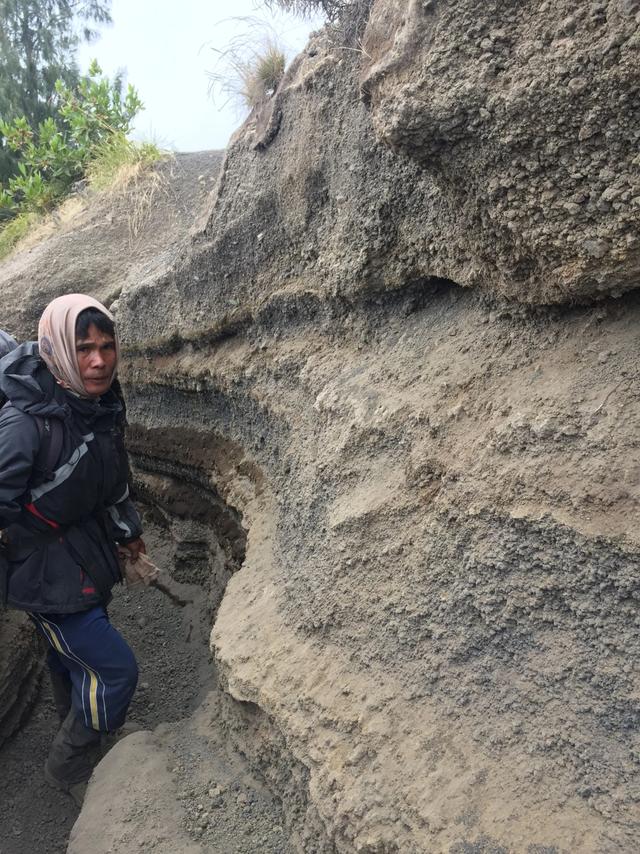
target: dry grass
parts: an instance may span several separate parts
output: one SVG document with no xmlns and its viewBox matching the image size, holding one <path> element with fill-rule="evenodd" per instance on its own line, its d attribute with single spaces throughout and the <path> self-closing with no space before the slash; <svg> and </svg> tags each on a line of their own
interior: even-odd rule
<svg viewBox="0 0 640 854">
<path fill-rule="evenodd" d="M 127 184 L 123 185 L 123 197 L 125 194 L 130 202 L 127 209 L 127 221 L 130 241 L 134 241 L 142 230 L 150 214 L 153 205 L 161 195 L 167 195 L 168 189 L 168 181 L 165 175 L 156 170 L 151 171 L 139 169 L 134 173 L 129 175 Z"/>
<path fill-rule="evenodd" d="M 163 174 L 152 167 L 170 156 L 167 152 L 163 152 L 153 143 L 136 143 L 129 140 L 123 135 L 117 134 L 99 148 L 87 171 L 87 180 L 91 188 L 112 199 L 115 206 L 121 201 L 126 199 L 126 215 L 130 240 L 134 240 L 143 228 L 153 203 L 159 193 L 166 191 L 167 181 Z"/>
<path fill-rule="evenodd" d="M 275 32 L 267 23 L 258 18 L 247 17 L 232 19 L 245 25 L 245 31 L 233 38 L 225 50 L 212 49 L 217 56 L 214 70 L 207 72 L 210 81 L 209 92 L 215 98 L 216 92 L 223 93 L 226 102 L 233 101 L 245 110 L 257 108 L 274 94 L 284 75 L 286 63 L 286 56 Z"/>
<path fill-rule="evenodd" d="M 134 242 L 144 228 L 154 205 L 162 195 L 166 195 L 168 191 L 168 179 L 163 172 L 138 163 L 122 167 L 112 185 L 102 192 L 103 201 L 110 203 L 112 217 L 125 217 L 130 241 Z M 107 210 L 106 217 L 111 214 Z"/>
<path fill-rule="evenodd" d="M 19 241 L 20 250 L 28 249 L 43 241 L 56 232 L 72 227 L 78 216 L 87 209 L 87 200 L 76 193 L 65 200 L 51 212 L 45 215 L 32 215 L 28 228 Z"/>
<path fill-rule="evenodd" d="M 126 185 L 134 175 L 164 158 L 166 156 L 154 143 L 138 143 L 130 141 L 123 133 L 116 133 L 103 143 L 97 147 L 87 170 L 86 177 L 90 186 L 97 191 L 107 190 L 117 192 L 121 185 Z"/>
<path fill-rule="evenodd" d="M 257 107 L 274 94 L 284 75 L 285 67 L 285 55 L 276 44 L 266 41 L 263 52 L 255 54 L 249 62 L 245 64 L 241 70 L 241 78 L 242 86 L 241 95 L 247 107 L 252 108 Z"/>
</svg>

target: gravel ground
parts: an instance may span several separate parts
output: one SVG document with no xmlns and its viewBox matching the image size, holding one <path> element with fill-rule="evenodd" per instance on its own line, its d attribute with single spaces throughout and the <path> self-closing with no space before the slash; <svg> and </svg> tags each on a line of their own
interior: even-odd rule
<svg viewBox="0 0 640 854">
<path fill-rule="evenodd" d="M 172 775 L 178 783 L 178 797 L 184 809 L 183 827 L 193 840 L 198 840 L 207 854 L 287 854 L 295 852 L 285 837 L 279 806 L 267 789 L 261 785 L 249 774 L 242 759 L 229 753 L 215 728 L 206 734 L 196 732 L 176 726 L 172 735 L 171 749 L 176 764 L 172 769 Z"/>
</svg>

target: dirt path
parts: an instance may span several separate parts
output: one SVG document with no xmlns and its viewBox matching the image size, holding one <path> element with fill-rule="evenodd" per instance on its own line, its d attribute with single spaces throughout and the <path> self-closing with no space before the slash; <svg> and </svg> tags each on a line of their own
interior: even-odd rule
<svg viewBox="0 0 640 854">
<path fill-rule="evenodd" d="M 163 724 L 162 730 L 173 729 L 180 734 L 174 750 L 175 771 L 180 781 L 180 830 L 203 852 L 254 852 L 256 840 L 261 851 L 285 852 L 289 849 L 282 835 L 279 807 L 259 782 L 251 778 L 241 757 L 227 754 L 222 733 L 200 734 L 186 726 L 175 725 L 200 707 L 205 697 L 216 693 L 215 672 L 208 649 L 209 618 L 204 615 L 202 589 L 193 585 L 177 585 L 183 597 L 199 603 L 179 609 L 158 591 L 117 591 L 110 609 L 111 618 L 134 649 L 140 668 L 139 686 L 129 716 L 149 730 Z M 78 811 L 67 796 L 45 785 L 41 770 L 57 727 L 48 682 L 45 676 L 36 706 L 24 728 L 0 752 L 0 854 L 64 854 Z M 170 555 L 160 532 L 151 530 L 146 537 L 151 553 L 160 565 L 167 565 Z M 207 755 L 206 771 L 202 769 L 202 756 Z M 127 741 L 117 747 L 127 750 Z"/>
</svg>

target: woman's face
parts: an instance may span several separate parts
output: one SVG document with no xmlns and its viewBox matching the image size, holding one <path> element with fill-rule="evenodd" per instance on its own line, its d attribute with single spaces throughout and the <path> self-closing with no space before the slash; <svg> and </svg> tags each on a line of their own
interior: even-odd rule
<svg viewBox="0 0 640 854">
<path fill-rule="evenodd" d="M 95 324 L 90 324 L 85 337 L 76 339 L 76 352 L 79 371 L 86 393 L 92 397 L 98 397 L 106 393 L 109 389 L 113 380 L 117 357 L 114 337 L 108 334 L 101 332 Z"/>
</svg>

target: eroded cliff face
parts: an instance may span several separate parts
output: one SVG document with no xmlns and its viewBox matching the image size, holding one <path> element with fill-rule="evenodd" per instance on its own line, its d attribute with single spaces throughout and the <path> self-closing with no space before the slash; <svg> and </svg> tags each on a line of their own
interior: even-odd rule
<svg viewBox="0 0 640 854">
<path fill-rule="evenodd" d="M 516 851 L 535 845 L 563 850 L 629 850 L 637 817 L 636 593 L 638 485 L 636 374 L 638 302 L 635 298 L 590 308 L 530 313 L 489 303 L 450 284 L 436 284 L 354 305 L 298 302 L 302 319 L 276 313 L 215 345 L 154 359 L 149 374 L 140 357 L 130 362 L 130 404 L 139 424 L 162 422 L 197 431 L 196 448 L 215 435 L 235 435 L 245 455 L 214 479 L 225 499 L 240 511 L 248 533 L 246 561 L 229 582 L 213 632 L 216 656 L 230 695 L 263 710 L 295 759 L 309 770 L 309 799 L 322 818 L 327 846 L 302 850 L 433 851 L 484 838 Z"/>
<path fill-rule="evenodd" d="M 638 21 L 634 2 L 591 3 L 566 22 L 562 4 L 488 4 L 470 14 L 466 2 L 401 4 L 375 2 L 360 53 L 316 38 L 293 66 L 273 102 L 241 129 L 230 144 L 215 191 L 188 248 L 144 281 L 127 281 L 114 306 L 123 335 L 132 452 L 146 499 L 202 551 L 183 570 L 218 572 L 220 598 L 211 641 L 227 700 L 218 711 L 230 742 L 239 745 L 289 806 L 288 831 L 299 850 L 308 852 L 631 851 L 638 836 L 640 745 L 637 564 L 639 555 L 638 342 L 636 156 Z M 91 821 L 77 826 L 73 851 L 81 851 L 101 818 L 90 789 Z"/>
<path fill-rule="evenodd" d="M 422 163 L 455 213 L 455 226 L 447 230 L 460 258 L 469 255 L 469 268 L 461 275 L 448 274 L 462 283 L 490 285 L 492 290 L 534 303 L 574 301 L 635 287 L 640 259 L 637 225 L 640 209 L 640 74 L 638 67 L 640 4 L 634 0 L 583 3 L 494 0 L 479 5 L 471 0 L 391 0 L 375 3 L 362 45 L 361 83 L 370 105 L 377 137 L 394 150 Z"/>
</svg>

